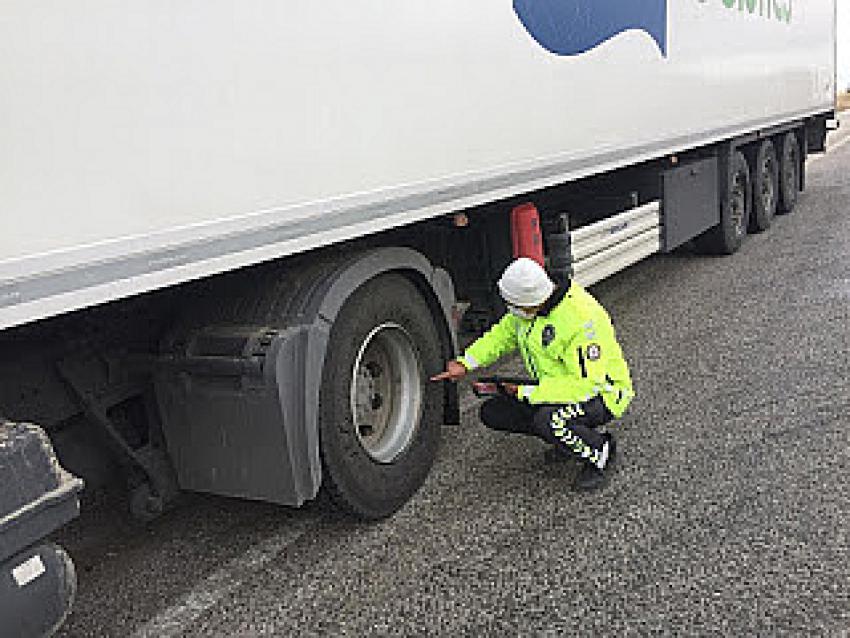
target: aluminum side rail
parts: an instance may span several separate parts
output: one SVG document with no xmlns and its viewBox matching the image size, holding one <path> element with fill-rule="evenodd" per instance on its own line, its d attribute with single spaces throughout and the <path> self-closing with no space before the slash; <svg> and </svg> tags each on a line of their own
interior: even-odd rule
<svg viewBox="0 0 850 638">
<path fill-rule="evenodd" d="M 582 286 L 589 286 L 602 280 L 655 253 L 659 252 L 661 247 L 661 209 L 660 202 L 654 201 L 576 230 L 571 233 L 573 276 Z"/>
</svg>

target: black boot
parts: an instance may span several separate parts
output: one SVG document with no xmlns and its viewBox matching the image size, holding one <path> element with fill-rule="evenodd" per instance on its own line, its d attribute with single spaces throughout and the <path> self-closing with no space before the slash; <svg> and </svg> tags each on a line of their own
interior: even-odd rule
<svg viewBox="0 0 850 638">
<path fill-rule="evenodd" d="M 574 484 L 575 491 L 591 491 L 600 489 L 606 486 L 608 481 L 608 475 L 616 455 L 616 444 L 610 433 L 606 433 L 603 445 L 603 454 L 607 454 L 606 460 L 602 469 L 593 464 L 585 460 L 576 478 Z M 607 445 L 607 452 L 604 450 Z"/>
</svg>

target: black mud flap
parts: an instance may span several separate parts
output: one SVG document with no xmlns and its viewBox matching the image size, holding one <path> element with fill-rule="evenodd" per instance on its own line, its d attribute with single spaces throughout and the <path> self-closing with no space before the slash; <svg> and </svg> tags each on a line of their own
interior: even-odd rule
<svg viewBox="0 0 850 638">
<path fill-rule="evenodd" d="M 315 497 L 320 482 L 318 444 L 306 426 L 304 377 L 306 365 L 308 331 L 299 326 L 283 329 L 249 326 L 206 327 L 181 340 L 181 347 L 160 359 L 157 386 L 163 422 L 163 431 L 182 489 L 297 506 Z"/>
</svg>

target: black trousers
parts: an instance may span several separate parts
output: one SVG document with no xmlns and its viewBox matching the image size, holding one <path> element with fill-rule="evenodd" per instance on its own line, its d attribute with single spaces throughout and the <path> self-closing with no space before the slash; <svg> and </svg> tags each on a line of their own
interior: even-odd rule
<svg viewBox="0 0 850 638">
<path fill-rule="evenodd" d="M 497 396 L 486 401 L 481 407 L 480 416 L 484 425 L 490 429 L 498 431 L 535 436 L 552 445 L 564 446 L 575 454 L 594 463 L 604 443 L 606 437 L 596 429 L 614 419 L 601 397 L 596 397 L 584 403 L 560 405 L 546 405 L 534 406 L 512 397 L 504 396 Z"/>
</svg>

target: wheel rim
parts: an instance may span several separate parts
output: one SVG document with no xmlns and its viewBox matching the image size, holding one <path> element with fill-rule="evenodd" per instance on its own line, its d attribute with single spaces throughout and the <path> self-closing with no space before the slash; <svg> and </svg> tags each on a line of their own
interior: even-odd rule
<svg viewBox="0 0 850 638">
<path fill-rule="evenodd" d="M 391 463 L 406 450 L 413 438 L 419 425 L 422 402 L 422 367 L 417 351 L 409 334 L 399 324 L 385 323 L 373 329 L 363 341 L 354 364 L 350 394 L 350 404 L 355 432 L 359 442 L 368 455 L 376 462 L 384 464 Z"/>
<path fill-rule="evenodd" d="M 773 158 L 769 157 L 765 157 L 762 163 L 761 170 L 762 174 L 761 185 L 761 197 L 762 209 L 769 215 L 774 210 L 774 206 L 776 199 L 776 186 L 774 182 L 774 178 L 775 164 Z"/>
<path fill-rule="evenodd" d="M 746 177 L 741 171 L 735 174 L 730 195 L 730 217 L 737 235 L 741 236 L 745 234 L 746 201 Z"/>
</svg>

